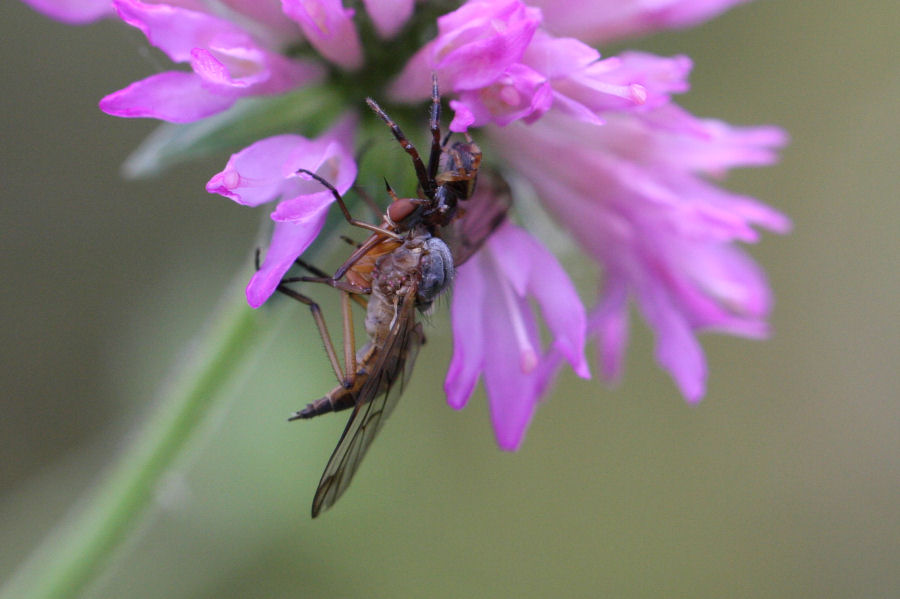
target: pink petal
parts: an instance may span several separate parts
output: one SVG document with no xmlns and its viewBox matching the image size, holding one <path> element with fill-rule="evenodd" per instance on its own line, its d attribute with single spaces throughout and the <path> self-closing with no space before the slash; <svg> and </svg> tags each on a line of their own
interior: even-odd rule
<svg viewBox="0 0 900 599">
<path fill-rule="evenodd" d="M 602 125 L 606 122 L 594 112 L 582 103 L 576 101 L 561 93 L 554 92 L 553 101 L 553 108 L 560 113 L 579 121 L 594 125 Z"/>
<path fill-rule="evenodd" d="M 180 123 L 192 122 L 228 109 L 237 100 L 236 96 L 210 92 L 199 77 L 193 73 L 171 71 L 158 74 L 133 83 L 127 87 L 103 98 L 99 105 L 101 110 L 113 116 L 134 118 L 141 117 Z"/>
<path fill-rule="evenodd" d="M 164 52 L 175 62 L 186 62 L 190 60 L 192 50 L 196 47 L 205 47 L 209 41 L 217 36 L 231 36 L 249 41 L 249 37 L 241 28 L 227 20 L 208 14 L 168 4 L 152 4 L 134 0 L 114 0 L 115 7 L 123 21 L 141 30 L 151 44 Z"/>
<path fill-rule="evenodd" d="M 299 194 L 300 179 L 289 179 L 290 174 L 283 166 L 299 146 L 309 147 L 310 141 L 298 135 L 284 134 L 263 139 L 232 155 L 223 171 L 213 176 L 206 186 L 207 191 L 228 197 L 242 205 L 255 206 L 277 199 L 288 192 Z M 309 183 L 307 186 L 310 192 L 322 190 Z"/>
<path fill-rule="evenodd" d="M 413 56 L 390 87 L 390 93 L 394 98 L 408 101 L 428 96 L 430 72 L 436 72 L 443 88 L 448 91 L 477 90 L 490 84 L 510 67 L 520 61 L 540 22 L 540 12 L 526 6 L 517 0 L 497 2 L 473 1 L 438 19 L 439 36 Z"/>
<path fill-rule="evenodd" d="M 554 37 L 539 29 L 535 34 L 533 39 L 522 57 L 522 62 L 550 79 L 560 78 L 585 68 L 600 59 L 600 53 L 595 49 L 574 38 L 560 38 Z"/>
<path fill-rule="evenodd" d="M 246 295 L 249 305 L 254 308 L 260 307 L 274 292 L 283 277 L 293 264 L 295 259 L 303 253 L 318 235 L 324 225 L 330 203 L 326 203 L 317 207 L 311 205 L 306 219 L 292 222 L 276 222 L 271 242 L 260 270 L 253 275 L 246 289 Z"/>
<path fill-rule="evenodd" d="M 266 40 L 270 48 L 283 47 L 297 40 L 300 35 L 296 23 L 287 18 L 281 8 L 281 3 L 276 1 L 246 0 L 218 0 L 223 4 L 242 15 L 245 15 L 264 26 L 266 33 Z"/>
<path fill-rule="evenodd" d="M 488 311 L 484 318 L 487 359 L 484 364 L 484 382 L 496 438 L 500 448 L 509 451 L 517 450 L 531 421 L 544 384 L 536 363 L 526 372 L 517 349 L 521 343 L 515 333 L 515 327 L 510 321 L 510 309 L 517 309 L 527 334 L 537 346 L 539 342 L 536 323 L 526 300 L 521 300 L 515 308 L 496 300 L 488 303 Z"/>
<path fill-rule="evenodd" d="M 554 256 L 535 239 L 522 229 L 506 224 L 498 229 L 487 242 L 499 265 L 510 265 L 504 273 L 522 298 L 529 294 L 536 299 L 553 338 L 553 344 L 565 357 L 579 376 L 588 379 L 590 375 L 584 351 L 586 320 L 584 307 L 568 275 Z"/>
<path fill-rule="evenodd" d="M 366 10 L 373 22 L 378 33 L 382 38 L 389 39 L 394 37 L 413 14 L 414 6 L 414 0 L 363 0 Z"/>
<path fill-rule="evenodd" d="M 298 135 L 286 134 L 263 139 L 231 156 L 223 171 L 213 176 L 207 184 L 207 191 L 225 196 L 243 205 L 254 206 L 274 200 L 312 194 L 323 195 L 333 202 L 333 196 L 317 181 L 296 174 L 298 169 L 303 168 L 315 172 L 333 184 L 342 193 L 349 189 L 356 177 L 357 169 L 350 149 L 353 144 L 354 117 L 343 119 L 319 139 L 310 140 Z M 289 213 L 292 209 L 290 204 L 283 209 L 278 208 L 273 216 L 274 220 L 295 220 Z"/>
<path fill-rule="evenodd" d="M 432 65 L 454 90 L 480 88 L 489 84 L 508 68 L 520 60 L 540 23 L 540 13 L 519 2 L 476 2 L 465 3 L 461 8 L 438 19 L 440 35 L 433 43 Z"/>
<path fill-rule="evenodd" d="M 624 358 L 629 336 L 628 319 L 627 287 L 621 279 L 608 277 L 605 283 L 600 303 L 593 311 L 590 318 L 589 330 L 596 333 L 601 354 L 600 358 L 601 368 L 604 376 L 607 380 L 615 382 L 620 378 L 623 370 Z"/>
<path fill-rule="evenodd" d="M 703 351 L 692 329 L 683 314 L 679 313 L 674 304 L 657 282 L 646 280 L 641 283 L 637 293 L 638 302 L 644 315 L 656 334 L 656 357 L 662 367 L 670 372 L 688 402 L 693 403 L 700 401 L 705 393 L 707 370 Z"/>
<path fill-rule="evenodd" d="M 778 160 L 778 151 L 788 143 L 788 137 L 782 129 L 773 126 L 751 127 L 736 127 L 714 119 L 699 119 L 673 103 L 642 114 L 640 120 L 625 117 L 614 135 L 621 136 L 640 136 L 653 143 L 645 144 L 642 149 L 648 159 L 687 170 L 721 176 L 731 167 L 762 166 L 772 164 Z"/>
<path fill-rule="evenodd" d="M 604 69 L 603 77 L 610 82 L 616 82 L 624 85 L 637 83 L 647 90 L 649 98 L 645 104 L 655 106 L 664 103 L 653 98 L 668 99 L 669 95 L 687 92 L 689 88 L 689 76 L 693 67 L 693 62 L 689 57 L 681 55 L 662 57 L 644 52 L 628 51 L 614 57 Z M 601 65 L 594 65 L 592 69 L 599 69 Z"/>
<path fill-rule="evenodd" d="M 485 282 L 482 276 L 480 263 L 481 256 L 477 253 L 468 263 L 457 269 L 454 284 L 451 312 L 453 336 L 453 353 L 444 384 L 448 404 L 455 409 L 461 409 L 466 405 L 479 379 L 485 357 L 485 328 L 482 308 L 485 302 Z"/>
<path fill-rule="evenodd" d="M 445 384 L 449 404 L 457 409 L 464 406 L 482 373 L 498 445 L 505 450 L 515 450 L 519 447 L 542 394 L 546 391 L 561 363 L 563 352 L 583 376 L 589 375 L 584 354 L 585 328 L 584 310 L 564 272 L 552 256 L 524 231 L 506 223 L 494 233 L 485 246 L 458 270 L 453 305 L 454 353 Z M 555 340 L 551 349 L 541 355 L 541 339 L 530 297 L 535 298 Z"/>
<path fill-rule="evenodd" d="M 362 51 L 359 37 L 352 19 L 354 11 L 343 8 L 340 0 L 282 0 L 283 12 L 299 24 L 309 42 L 324 57 L 345 69 L 352 70 L 362 66 Z"/>
<path fill-rule="evenodd" d="M 478 90 L 460 92 L 459 100 L 451 101 L 451 105 L 458 113 L 449 127 L 453 131 L 463 131 L 462 126 L 481 126 L 491 123 L 503 126 L 520 119 L 528 123 L 533 122 L 549 109 L 553 101 L 552 89 L 543 76 L 526 66 L 519 64 L 514 64 L 491 84 Z M 467 124 L 470 115 L 473 121 Z"/>
<path fill-rule="evenodd" d="M 449 126 L 449 131 L 460 132 L 464 132 L 477 121 L 474 113 L 466 103 L 456 100 L 452 100 L 448 103 L 454 112 L 454 116 Z"/>
<path fill-rule="evenodd" d="M 271 215 L 272 220 L 279 222 L 303 222 L 308 220 L 310 211 L 317 211 L 320 206 L 329 205 L 334 202 L 334 197 L 330 191 L 319 191 L 315 193 L 306 193 L 295 198 L 281 201 Z M 314 185 L 319 182 L 311 181 L 310 183 Z M 321 189 L 321 184 L 317 186 Z"/>
<path fill-rule="evenodd" d="M 218 56 L 209 50 L 201 48 L 194 48 L 191 52 L 190 64 L 195 73 L 212 86 L 220 86 L 225 89 L 230 88 L 245 88 L 264 81 L 268 78 L 268 73 L 264 70 L 256 70 L 242 73 L 237 76 L 233 75 L 224 61 L 231 57 L 218 52 Z M 257 51 L 256 56 L 233 57 L 240 60 L 248 58 L 255 62 L 262 58 Z"/>
<path fill-rule="evenodd" d="M 710 329 L 751 338 L 760 338 L 768 336 L 769 330 L 766 320 L 772 307 L 772 297 L 764 272 L 742 249 L 729 244 L 697 244 L 688 245 L 673 253 L 677 258 L 673 270 L 677 270 L 679 279 L 671 279 L 670 286 L 694 328 Z M 698 294 L 701 301 L 695 300 L 694 293 Z"/>
<path fill-rule="evenodd" d="M 665 58 L 633 52 L 594 62 L 553 82 L 554 90 L 584 105 L 594 112 L 621 111 L 636 109 L 646 110 L 670 103 L 672 94 L 685 92 L 689 87 L 687 78 L 692 65 L 690 60 L 682 56 Z"/>
</svg>

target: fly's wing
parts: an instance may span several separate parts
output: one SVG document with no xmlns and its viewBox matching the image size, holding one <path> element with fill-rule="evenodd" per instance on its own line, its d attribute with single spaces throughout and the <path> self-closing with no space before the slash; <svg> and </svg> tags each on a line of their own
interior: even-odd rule
<svg viewBox="0 0 900 599">
<path fill-rule="evenodd" d="M 316 517 L 321 511 L 332 506 L 347 488 L 373 440 L 398 401 L 409 377 L 420 347 L 425 342 L 422 327 L 415 320 L 414 303 L 415 289 L 398 304 L 398 315 L 395 323 L 372 367 L 366 375 L 367 379 L 360 389 L 353 411 L 338 443 L 323 473 L 313 501 L 312 516 Z"/>
<path fill-rule="evenodd" d="M 508 184 L 496 173 L 483 171 L 479 176 L 478 188 L 470 199 L 459 202 L 459 216 L 448 225 L 440 230 L 438 234 L 451 250 L 455 267 L 459 266 L 469 259 L 483 244 L 494 230 L 502 224 L 512 203 L 511 193 Z"/>
</svg>

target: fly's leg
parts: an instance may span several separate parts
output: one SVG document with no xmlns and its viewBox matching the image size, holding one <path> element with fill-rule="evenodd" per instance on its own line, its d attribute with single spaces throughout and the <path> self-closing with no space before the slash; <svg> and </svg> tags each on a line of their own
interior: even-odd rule
<svg viewBox="0 0 900 599">
<path fill-rule="evenodd" d="M 355 248 L 359 248 L 361 244 L 348 236 L 344 235 L 340 235 L 339 238 L 340 239 L 349 245 L 353 246 Z"/>
<path fill-rule="evenodd" d="M 279 284 L 283 285 L 292 283 L 305 282 L 321 283 L 337 289 L 349 292 L 352 300 L 365 310 L 367 307 L 367 302 L 362 296 L 362 294 L 367 294 L 368 290 L 354 286 L 348 282 L 336 280 L 320 269 L 298 257 L 293 263 L 313 274 L 316 277 L 304 276 L 283 278 Z M 260 252 L 257 248 L 255 262 L 257 271 L 260 267 Z M 351 239 L 349 243 L 354 243 Z"/>
<path fill-rule="evenodd" d="M 351 309 L 351 294 L 345 291 L 341 291 L 341 304 L 343 317 L 344 349 L 344 362 L 346 371 L 351 377 L 355 377 L 357 369 L 356 354 L 356 343 L 354 331 L 353 315 Z M 345 387 L 349 388 L 352 381 L 347 381 Z"/>
<path fill-rule="evenodd" d="M 308 306 L 311 312 L 324 345 L 329 361 L 338 381 L 345 387 L 352 385 L 352 377 L 356 371 L 347 371 L 346 375 L 342 370 L 335 349 L 320 307 L 314 300 L 283 285 L 280 283 L 276 290 Z"/>
<path fill-rule="evenodd" d="M 344 315 L 345 368 L 342 369 L 330 334 L 320 306 L 315 301 L 287 286 L 288 283 L 310 280 L 320 282 L 307 276 L 281 279 L 275 290 L 309 307 L 324 346 L 328 359 L 337 379 L 344 388 L 351 388 L 356 372 L 355 347 L 352 317 L 350 306 L 351 292 L 342 289 L 342 308 Z M 326 282 L 330 281 L 323 271 L 297 258 L 297 264 L 315 274 L 323 275 L 326 279 L 321 282 Z M 260 252 L 258 248 L 255 255 L 256 270 L 260 269 Z M 347 344 L 347 339 L 351 339 L 349 351 Z M 348 359 L 349 352 L 354 355 Z"/>
<path fill-rule="evenodd" d="M 336 281 L 327 275 L 323 274 L 322 276 L 314 277 L 289 277 L 281 280 L 282 285 L 289 283 L 322 283 L 341 291 L 345 291 L 350 294 L 350 299 L 364 310 L 368 307 L 368 303 L 361 294 L 366 293 L 366 289 L 360 289 L 344 281 Z"/>
<path fill-rule="evenodd" d="M 344 276 L 349 269 L 373 248 L 382 242 L 386 239 L 377 235 L 371 235 L 368 240 L 358 247 L 345 262 L 334 274 L 333 279 L 337 283 L 341 283 L 340 279 Z"/>
<path fill-rule="evenodd" d="M 346 293 L 350 294 L 351 300 L 355 302 L 363 308 L 367 308 L 367 301 L 361 297 L 361 294 L 367 294 L 369 290 L 360 288 L 347 281 L 336 280 L 336 279 L 323 273 L 322 276 L 311 277 L 307 276 L 291 277 L 282 279 L 281 284 L 286 284 L 302 282 L 307 282 L 324 284 Z"/>
<path fill-rule="evenodd" d="M 342 300 L 345 358 L 345 367 L 351 378 L 341 381 L 341 386 L 335 388 L 324 397 L 309 404 L 304 408 L 294 413 L 288 420 L 308 419 L 323 414 L 343 410 L 353 407 L 356 402 L 356 394 L 350 390 L 355 382 L 357 367 L 355 353 L 355 342 L 350 302 L 350 293 L 342 291 Z"/>
</svg>

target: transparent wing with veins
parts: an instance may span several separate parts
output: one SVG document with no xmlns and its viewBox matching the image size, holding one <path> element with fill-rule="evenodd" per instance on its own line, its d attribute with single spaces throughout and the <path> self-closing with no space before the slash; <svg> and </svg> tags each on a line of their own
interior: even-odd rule
<svg viewBox="0 0 900 599">
<path fill-rule="evenodd" d="M 397 317 L 383 347 L 379 348 L 380 354 L 369 372 L 356 375 L 368 377 L 359 390 L 353 411 L 338 443 L 321 477 L 312 505 L 312 516 L 316 517 L 320 512 L 332 506 L 347 488 L 373 440 L 396 405 L 410 376 L 417 354 L 424 341 L 422 326 L 415 321 L 415 288 L 398 303 Z"/>
</svg>

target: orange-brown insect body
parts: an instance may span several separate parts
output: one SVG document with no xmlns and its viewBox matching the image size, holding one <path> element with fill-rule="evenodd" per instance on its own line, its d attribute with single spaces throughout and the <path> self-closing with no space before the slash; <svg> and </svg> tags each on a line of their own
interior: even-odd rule
<svg viewBox="0 0 900 599">
<path fill-rule="evenodd" d="M 327 412 L 353 407 L 370 374 L 379 370 L 374 366 L 382 356 L 383 348 L 390 346 L 390 337 L 398 332 L 406 334 L 404 328 L 416 324 L 411 310 L 416 307 L 417 291 L 422 278 L 421 263 L 427 250 L 423 241 L 423 236 L 411 238 L 400 244 L 391 252 L 380 255 L 371 276 L 365 323 L 368 340 L 356 354 L 356 372 L 351 386 L 338 385 L 323 398 L 312 403 L 299 413 L 301 419 Z M 405 356 L 398 355 L 384 361 L 387 364 Z M 385 391 L 379 388 L 371 390 L 376 393 Z M 402 369 L 402 362 L 397 366 Z"/>
<path fill-rule="evenodd" d="M 298 412 L 292 419 L 305 419 L 329 412 L 350 408 L 354 411 L 323 473 L 313 502 L 312 517 L 334 503 L 345 490 L 375 435 L 399 398 L 420 346 L 424 343 L 424 334 L 415 317 L 415 309 L 425 309 L 449 285 L 452 274 L 452 260 L 444 243 L 421 229 L 415 234 L 411 233 L 398 247 L 378 258 L 373 273 L 365 323 L 368 340 L 356 355 L 356 367 L 349 386 L 338 385 L 325 396 Z"/>
<path fill-rule="evenodd" d="M 343 494 L 381 425 L 398 400 L 424 338 L 422 325 L 416 322 L 416 310 L 427 311 L 436 297 L 451 284 L 455 262 L 460 265 L 478 248 L 503 219 L 509 206 L 508 194 L 498 193 L 499 202 L 490 201 L 490 207 L 472 200 L 482 157 L 480 149 L 466 133 L 466 140 L 448 145 L 449 137 L 442 141 L 439 123 L 440 100 L 434 80 L 430 125 L 432 144 L 427 166 L 396 124 L 372 99 L 366 100 L 379 117 L 383 119 L 412 160 L 419 182 L 417 198 L 400 198 L 388 187 L 387 191 L 392 200 L 378 226 L 353 219 L 335 187 L 311 171 L 301 171 L 329 188 L 349 223 L 373 232 L 331 277 L 298 259 L 297 264 L 319 276 L 286 278 L 277 289 L 310 307 L 340 385 L 293 415 L 289 420 L 306 419 L 328 412 L 349 409 L 353 411 L 322 476 L 313 501 L 312 517 L 331 506 Z M 285 285 L 302 281 L 323 282 L 341 291 L 344 320 L 344 366 L 341 365 L 317 303 Z M 365 327 L 368 341 L 356 352 L 350 298 L 366 306 Z M 464 212 L 482 221 L 462 223 L 460 219 Z"/>
</svg>

